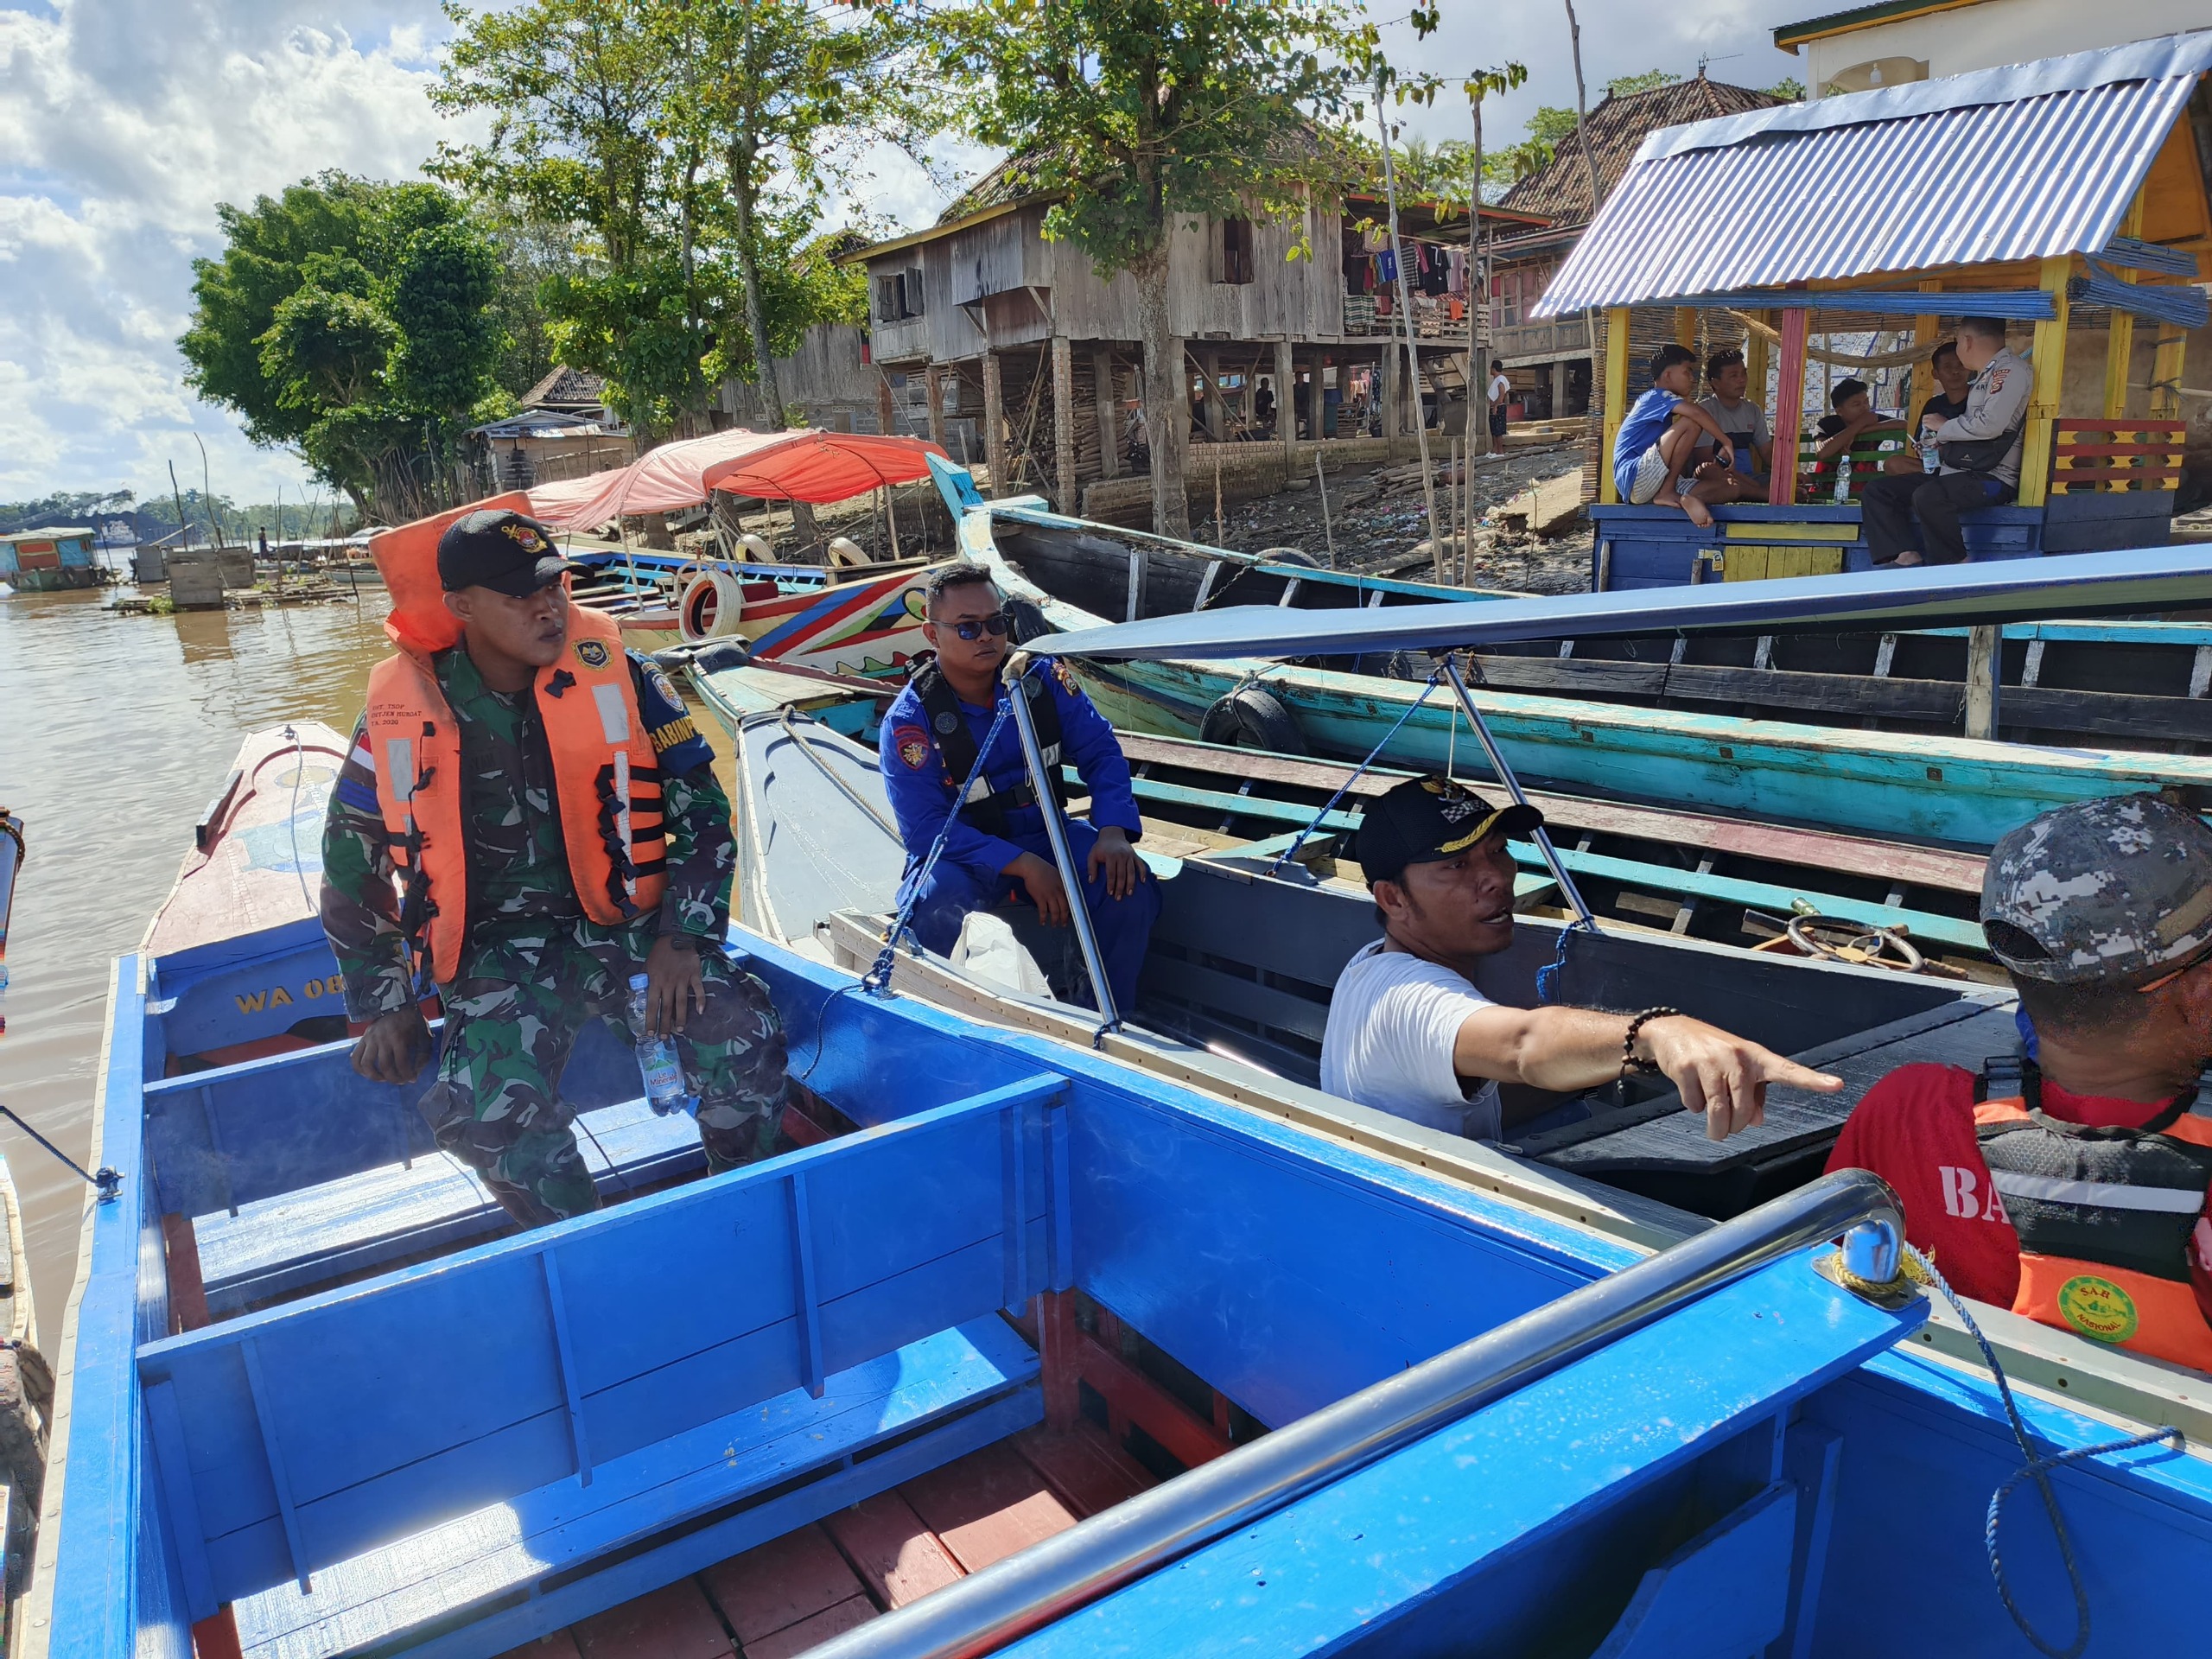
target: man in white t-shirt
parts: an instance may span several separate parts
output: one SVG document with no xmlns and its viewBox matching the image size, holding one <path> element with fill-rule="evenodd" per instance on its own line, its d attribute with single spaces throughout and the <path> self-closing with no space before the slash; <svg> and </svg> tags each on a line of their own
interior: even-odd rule
<svg viewBox="0 0 2212 1659">
<path fill-rule="evenodd" d="M 1512 386 L 1510 378 L 1502 368 L 1495 368 L 1488 389 L 1489 429 L 1493 439 L 1502 441 L 1507 434 Z"/>
<path fill-rule="evenodd" d="M 1433 776 L 1406 781 L 1366 807 L 1356 849 L 1383 924 L 1385 938 L 1354 955 L 1337 981 L 1324 1033 L 1320 1082 L 1329 1093 L 1471 1139 L 1497 1139 L 1507 1126 L 1497 1085 L 1503 1081 L 1571 1096 L 1636 1071 L 1664 1073 L 1689 1109 L 1704 1111 L 1713 1140 L 1762 1122 L 1764 1089 L 1770 1082 L 1828 1094 L 1842 1088 L 1841 1079 L 1813 1071 L 1745 1039 L 1666 1008 L 1630 1015 L 1559 1007 L 1520 1009 L 1491 1003 L 1471 982 L 1480 959 L 1508 948 L 1513 937 L 1516 864 L 1507 842 L 1542 824 L 1541 811 L 1523 804 L 1495 810 L 1456 781 Z"/>
</svg>

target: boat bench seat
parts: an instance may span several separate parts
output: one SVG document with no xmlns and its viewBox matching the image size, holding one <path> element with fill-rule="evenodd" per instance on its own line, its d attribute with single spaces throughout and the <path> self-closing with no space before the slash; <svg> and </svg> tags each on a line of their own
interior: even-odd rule
<svg viewBox="0 0 2212 1659">
<path fill-rule="evenodd" d="M 287 1654 L 338 1652 L 403 1630 L 438 1652 L 490 1656 L 652 1588 L 1040 1420 L 1033 1357 L 995 1315 L 1071 1282 L 1065 1077 L 1041 1072 L 827 1143 L 345 1288 L 145 1344 L 137 1357 L 153 1456 L 149 1471 L 193 1623 L 230 1604 Z M 436 1544 L 435 1590 L 396 1591 L 425 1578 L 412 1563 Z"/>
<path fill-rule="evenodd" d="M 243 1205 L 233 1213 L 218 1211 L 193 1218 L 200 1268 L 208 1311 L 218 1319 L 405 1259 L 452 1249 L 502 1230 L 508 1219 L 479 1176 L 456 1159 L 435 1152 Z M 657 1116 L 641 1098 L 580 1115 L 579 1149 L 604 1201 L 703 1172 L 705 1162 L 696 1124 L 687 1115 Z"/>
</svg>

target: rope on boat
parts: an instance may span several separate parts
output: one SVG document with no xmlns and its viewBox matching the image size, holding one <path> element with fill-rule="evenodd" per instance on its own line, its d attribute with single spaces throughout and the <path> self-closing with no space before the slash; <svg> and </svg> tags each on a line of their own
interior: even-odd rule
<svg viewBox="0 0 2212 1659">
<path fill-rule="evenodd" d="M 912 912 L 949 840 L 960 809 L 983 772 L 987 760 L 1011 712 L 1011 697 L 1019 687 L 1003 691 L 995 705 L 993 721 L 968 775 L 957 791 L 946 817 L 910 885 L 907 897 L 884 931 L 880 949 L 873 964 L 855 984 L 841 987 L 826 1000 L 818 1016 L 813 1056 L 797 1075 L 797 1081 L 806 1082 L 826 1051 L 826 1033 L 830 1011 L 838 1000 L 855 989 L 877 996 L 888 993 L 899 938 L 909 931 Z M 1033 780 L 1039 790 L 1050 787 L 1049 779 Z"/>
<path fill-rule="evenodd" d="M 1294 861 L 1300 849 L 1335 809 L 1355 783 L 1364 775 L 1398 733 L 1436 688 L 1445 671 L 1440 664 L 1430 674 L 1420 694 L 1312 819 L 1299 833 L 1287 849 L 1270 865 L 1267 873 L 1271 876 L 1278 874 L 1285 865 Z M 1456 734 L 1456 717 L 1451 729 Z"/>
<path fill-rule="evenodd" d="M 2014 1397 L 2008 1377 L 1993 1346 L 1961 1300 L 1927 1255 L 1908 1243 L 1900 1251 L 1898 1279 L 1885 1285 L 1863 1279 L 1843 1267 L 1840 1254 L 1823 1268 L 1848 1290 L 1878 1298 L 1910 1284 L 1931 1287 L 1940 1293 L 1975 1343 L 1989 1369 L 2024 1463 L 1993 1491 L 1986 1516 L 1985 1544 L 1997 1592 L 2006 1611 L 2025 1639 L 2048 1659 L 2080 1659 L 2091 1637 L 2091 1616 L 2087 1592 L 2070 1537 L 2049 1478 L 2050 1471 L 2063 1466 L 2162 1442 L 2179 1452 L 2186 1443 L 2183 1431 L 2173 1425 L 2152 1428 L 2131 1436 L 2044 1456 L 2037 1452 Z M 2055 1645 L 2037 1630 L 2013 1596 L 2001 1558 L 1999 1535 L 2005 1501 L 2024 1479 L 2034 1481 L 2048 1513 L 2075 1602 L 2075 1630 L 2071 1643 L 2063 1648 Z"/>
</svg>

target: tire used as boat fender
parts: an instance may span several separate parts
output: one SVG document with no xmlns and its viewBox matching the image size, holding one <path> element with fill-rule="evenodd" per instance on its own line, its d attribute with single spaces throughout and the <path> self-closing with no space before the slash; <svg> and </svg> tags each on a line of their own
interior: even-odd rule
<svg viewBox="0 0 2212 1659">
<path fill-rule="evenodd" d="M 1263 749 L 1294 755 L 1306 755 L 1311 752 L 1289 709 L 1279 697 L 1258 684 L 1243 684 L 1227 693 L 1208 708 L 1200 726 L 1200 741 L 1227 746 Z"/>
<path fill-rule="evenodd" d="M 1015 645 L 1026 645 L 1054 632 L 1040 607 L 1034 601 L 1014 596 L 1006 601 L 1003 609 L 1008 619 L 1010 637 Z"/>
<path fill-rule="evenodd" d="M 678 607 L 679 632 L 685 641 L 693 643 L 736 633 L 742 620 L 745 604 L 741 581 L 727 571 L 712 569 L 701 572 L 683 590 Z"/>
<path fill-rule="evenodd" d="M 1318 570 L 1322 568 L 1319 561 L 1300 549 L 1284 546 L 1263 549 L 1255 556 L 1258 561 L 1268 563 L 1281 565 L 1294 565 Z"/>
<path fill-rule="evenodd" d="M 35 1514 L 41 1500 L 48 1445 L 46 1414 L 51 1409 L 54 1380 L 42 1356 L 29 1346 L 10 1342 L 0 1347 L 0 1470 Z"/>
</svg>

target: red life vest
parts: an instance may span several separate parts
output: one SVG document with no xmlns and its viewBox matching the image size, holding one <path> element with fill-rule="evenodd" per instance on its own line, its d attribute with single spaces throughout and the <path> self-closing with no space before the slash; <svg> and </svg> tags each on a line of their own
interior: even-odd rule
<svg viewBox="0 0 2212 1659">
<path fill-rule="evenodd" d="M 370 548 L 395 601 L 385 629 L 400 650 L 371 671 L 365 733 L 378 777 L 378 796 L 395 863 L 405 875 L 402 923 L 427 951 L 435 979 L 447 984 L 457 973 L 467 918 L 464 792 L 458 724 L 431 668 L 433 655 L 461 644 L 461 625 L 446 608 L 435 572 L 436 537 L 459 512 L 422 520 L 373 538 Z M 580 906 L 591 920 L 613 926 L 658 908 L 665 892 L 665 841 L 659 772 L 615 622 L 569 603 L 568 633 L 561 659 L 537 672 L 533 689 L 548 743 L 568 861 Z"/>
<path fill-rule="evenodd" d="M 2212 1373 L 2212 1332 L 2192 1281 L 2191 1253 L 2208 1268 L 2212 1224 L 2205 1219 L 2208 1185 L 2212 1183 L 2212 1119 L 2187 1112 L 2194 1095 L 2177 1101 L 2141 1128 L 2090 1128 L 2050 1117 L 2022 1096 L 1983 1101 L 1974 1109 L 1980 1149 L 2020 1243 L 2020 1274 L 2012 1312 L 2108 1344 Z"/>
</svg>

